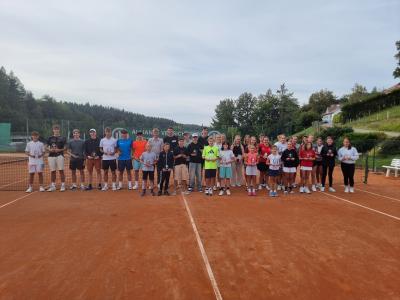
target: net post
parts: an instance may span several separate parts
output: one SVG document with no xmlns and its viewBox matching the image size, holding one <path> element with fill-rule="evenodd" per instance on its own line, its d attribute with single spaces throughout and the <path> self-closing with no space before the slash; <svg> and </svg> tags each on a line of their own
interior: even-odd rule
<svg viewBox="0 0 400 300">
<path fill-rule="evenodd" d="M 367 151 L 365 161 L 365 170 L 363 183 L 366 184 L 367 184 L 368 180 L 368 172 L 369 174 L 368 161 L 369 155 Z"/>
</svg>

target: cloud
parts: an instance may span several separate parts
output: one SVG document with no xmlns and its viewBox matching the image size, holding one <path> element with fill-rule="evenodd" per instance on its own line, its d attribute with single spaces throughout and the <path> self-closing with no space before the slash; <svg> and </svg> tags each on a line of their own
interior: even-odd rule
<svg viewBox="0 0 400 300">
<path fill-rule="evenodd" d="M 400 36 L 400 20 L 396 14 L 400 9 L 399 1 L 333 1 L 325 4 L 318 1 L 287 2 L 253 1 L 74 1 L 63 2 L 43 1 L 29 2 L 17 0 L 0 2 L 0 26 L 8 30 L 0 30 L 0 63 L 17 74 L 28 89 L 39 97 L 46 93 L 63 100 L 109 105 L 149 115 L 168 117 L 181 122 L 209 124 L 219 100 L 228 97 L 236 97 L 245 90 L 257 95 L 270 88 L 275 90 L 283 81 L 303 104 L 312 92 L 324 88 L 330 89 L 339 95 L 349 92 L 355 81 L 365 85 L 370 89 L 375 86 L 382 89 L 395 83 L 391 75 L 395 65 L 394 55 L 395 51 L 394 43 Z"/>
</svg>

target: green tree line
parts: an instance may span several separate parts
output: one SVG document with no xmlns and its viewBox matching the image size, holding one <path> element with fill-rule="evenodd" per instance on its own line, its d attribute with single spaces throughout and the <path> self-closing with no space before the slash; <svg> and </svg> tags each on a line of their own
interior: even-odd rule
<svg viewBox="0 0 400 300">
<path fill-rule="evenodd" d="M 170 126 L 180 131 L 186 130 L 191 131 L 200 131 L 200 126 L 192 124 L 181 124 L 169 119 L 163 118 L 144 116 L 144 115 L 110 107 L 106 107 L 101 105 L 81 104 L 62 101 L 58 101 L 50 96 L 46 95 L 37 100 L 30 91 L 26 91 L 20 80 L 11 72 L 7 73 L 4 67 L 0 67 L 0 122 L 12 123 L 12 132 L 25 132 L 28 120 L 29 130 L 36 130 L 45 135 L 50 133 L 52 124 L 63 122 L 68 122 L 71 129 L 76 127 L 83 131 L 87 131 L 91 128 L 95 128 L 101 130 L 103 126 L 143 129 L 157 127 L 161 129 L 165 129 Z"/>
</svg>

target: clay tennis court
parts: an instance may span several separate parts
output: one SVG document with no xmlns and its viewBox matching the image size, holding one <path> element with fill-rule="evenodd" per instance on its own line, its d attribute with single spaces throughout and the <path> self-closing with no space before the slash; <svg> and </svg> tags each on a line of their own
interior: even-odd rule
<svg viewBox="0 0 400 300">
<path fill-rule="evenodd" d="M 244 189 L 235 188 L 231 197 L 209 197 L 196 193 L 186 196 L 154 197 L 148 196 L 141 198 L 137 192 L 129 191 L 44 193 L 0 192 L 0 299 L 400 299 L 400 180 L 370 173 L 368 186 L 357 182 L 355 194 L 344 194 L 339 181 L 340 175 L 337 169 L 335 188 L 339 191 L 334 194 L 317 192 L 310 195 L 298 194 L 270 198 L 261 193 L 254 197 L 246 196 Z M 359 182 L 362 177 L 360 171 L 356 177 Z"/>
</svg>

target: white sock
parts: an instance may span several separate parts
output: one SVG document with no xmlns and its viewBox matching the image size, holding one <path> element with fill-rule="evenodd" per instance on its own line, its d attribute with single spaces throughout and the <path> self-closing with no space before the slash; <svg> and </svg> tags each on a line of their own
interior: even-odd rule
<svg viewBox="0 0 400 300">
<path fill-rule="evenodd" d="M 114 182 L 112 182 L 112 187 L 116 187 L 116 183 Z"/>
<path fill-rule="evenodd" d="M 123 184 L 120 180 L 119 182 L 119 187 L 122 187 L 123 185 Z"/>
</svg>

